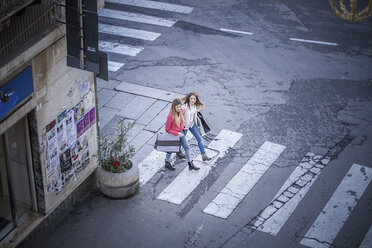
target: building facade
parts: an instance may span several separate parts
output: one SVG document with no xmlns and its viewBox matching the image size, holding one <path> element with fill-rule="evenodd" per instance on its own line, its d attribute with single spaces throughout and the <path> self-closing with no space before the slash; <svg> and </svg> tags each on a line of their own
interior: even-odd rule
<svg viewBox="0 0 372 248">
<path fill-rule="evenodd" d="M 94 73 L 66 66 L 67 57 L 66 30 L 65 25 L 59 22 L 64 19 L 64 7 L 56 4 L 51 0 L 10 0 L 1 2 L 0 9 L 0 178 L 0 238 L 2 247 L 16 246 L 31 232 L 63 208 L 72 205 L 85 191 L 80 188 L 89 189 L 92 185 L 94 172 L 96 168 L 97 140 L 96 82 Z M 104 1 L 98 1 L 98 6 L 102 7 Z M 65 1 L 58 1 L 62 6 Z"/>
</svg>

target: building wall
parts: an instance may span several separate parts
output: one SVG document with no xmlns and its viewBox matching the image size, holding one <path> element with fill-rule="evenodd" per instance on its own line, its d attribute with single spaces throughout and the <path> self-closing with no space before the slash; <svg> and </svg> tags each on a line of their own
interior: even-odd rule
<svg viewBox="0 0 372 248">
<path fill-rule="evenodd" d="M 69 67 L 66 66 L 66 40 L 65 36 L 36 56 L 32 61 L 34 84 L 35 90 L 37 97 L 36 116 L 37 120 L 39 145 L 40 151 L 40 159 L 43 181 L 36 182 L 37 185 L 43 185 L 45 198 L 45 202 L 40 202 L 42 209 L 45 205 L 45 212 L 47 213 L 59 204 L 82 180 L 96 168 L 96 160 L 97 142 L 95 122 L 78 140 L 83 144 L 83 139 L 87 138 L 90 162 L 80 173 L 75 173 L 71 182 L 66 185 L 54 184 L 60 177 L 56 168 L 54 175 L 50 176 L 53 171 L 49 168 L 53 165 L 47 163 L 47 153 L 48 149 L 47 134 L 46 126 L 53 121 L 57 120 L 57 116 L 65 111 L 73 110 L 76 105 L 82 101 L 85 108 L 85 114 L 90 110 L 94 109 L 95 105 L 94 83 L 94 77 L 92 73 Z M 84 85 L 89 87 L 88 92 L 83 96 L 82 88 Z M 72 168 L 69 172 L 71 177 L 71 173 Z"/>
</svg>

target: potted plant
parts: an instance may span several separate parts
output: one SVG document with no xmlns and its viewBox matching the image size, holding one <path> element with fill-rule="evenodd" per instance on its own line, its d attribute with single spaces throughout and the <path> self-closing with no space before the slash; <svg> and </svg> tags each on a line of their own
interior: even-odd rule
<svg viewBox="0 0 372 248">
<path fill-rule="evenodd" d="M 98 182 L 100 190 L 104 195 L 114 198 L 123 198 L 133 194 L 139 190 L 139 173 L 138 166 L 130 160 L 134 153 L 134 147 L 127 144 L 127 135 L 129 130 L 133 127 L 134 123 L 125 124 L 123 120 L 118 123 L 117 133 L 112 141 L 105 136 L 99 138 L 100 150 L 98 157 L 98 163 L 99 165 L 97 171 Z"/>
</svg>

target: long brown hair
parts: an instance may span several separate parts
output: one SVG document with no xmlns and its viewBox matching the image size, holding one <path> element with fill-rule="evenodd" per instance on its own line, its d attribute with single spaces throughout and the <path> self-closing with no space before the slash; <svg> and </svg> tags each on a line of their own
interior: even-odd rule
<svg viewBox="0 0 372 248">
<path fill-rule="evenodd" d="M 190 109 L 190 98 L 191 96 L 195 96 L 196 97 L 196 101 L 195 103 L 196 107 L 198 107 L 204 105 L 200 100 L 197 93 L 195 92 L 192 92 L 188 93 L 185 97 L 181 98 L 182 102 L 184 102 L 184 104 L 188 104 L 187 105 Z"/>
<path fill-rule="evenodd" d="M 180 121 L 181 119 L 183 124 L 184 122 L 183 114 L 176 111 L 176 106 L 181 105 L 182 105 L 182 103 L 180 99 L 176 98 L 177 99 L 174 99 L 172 103 L 170 112 L 172 112 L 173 118 L 177 126 L 180 126 Z"/>
</svg>

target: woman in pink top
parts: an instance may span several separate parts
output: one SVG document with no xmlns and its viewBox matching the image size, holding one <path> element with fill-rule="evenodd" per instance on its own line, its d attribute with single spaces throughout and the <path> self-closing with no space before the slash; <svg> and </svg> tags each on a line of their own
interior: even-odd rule
<svg viewBox="0 0 372 248">
<path fill-rule="evenodd" d="M 186 132 L 187 131 L 182 129 L 184 129 L 184 121 L 182 109 L 182 104 L 180 100 L 181 99 L 175 99 L 172 103 L 171 109 L 167 117 L 166 125 L 165 127 L 165 131 L 173 135 L 181 137 L 180 138 L 181 144 L 185 151 L 186 160 L 187 160 L 189 166 L 189 170 L 199 170 L 199 168 L 194 165 L 190 155 L 190 148 L 185 136 Z M 167 153 L 166 156 L 165 163 L 165 167 L 170 170 L 175 170 L 175 167 L 170 163 L 171 153 Z"/>
</svg>

